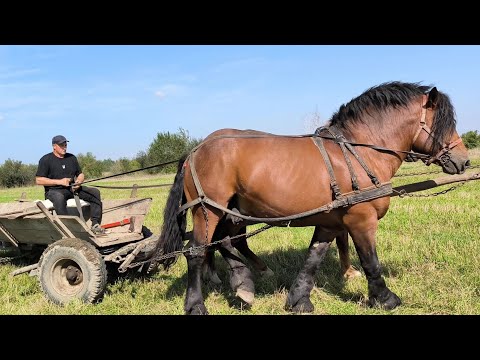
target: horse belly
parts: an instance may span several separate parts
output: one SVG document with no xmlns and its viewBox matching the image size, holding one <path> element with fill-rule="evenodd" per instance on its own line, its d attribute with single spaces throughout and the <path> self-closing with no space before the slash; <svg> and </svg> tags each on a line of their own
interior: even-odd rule
<svg viewBox="0 0 480 360">
<path fill-rule="evenodd" d="M 279 165 L 259 167 L 248 172 L 248 174 L 240 174 L 239 186 L 236 193 L 237 200 L 241 211 L 251 216 L 262 217 L 273 217 L 288 216 L 308 211 L 321 206 L 331 201 L 331 193 L 328 180 L 324 178 L 319 170 L 312 170 L 312 166 L 304 162 L 300 164 Z"/>
</svg>

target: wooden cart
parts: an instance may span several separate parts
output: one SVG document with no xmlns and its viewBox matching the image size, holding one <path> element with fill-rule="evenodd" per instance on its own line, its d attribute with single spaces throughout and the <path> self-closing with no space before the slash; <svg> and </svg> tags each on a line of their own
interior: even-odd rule
<svg viewBox="0 0 480 360">
<path fill-rule="evenodd" d="M 124 272 L 132 267 L 138 266 L 142 259 L 148 259 L 148 255 L 152 250 L 158 237 L 153 234 L 142 224 L 151 204 L 152 198 L 133 198 L 124 200 L 103 200 L 102 227 L 107 229 L 106 235 L 95 235 L 90 231 L 89 207 L 88 202 L 82 209 L 83 221 L 75 204 L 68 207 L 70 215 L 57 215 L 54 210 L 45 206 L 45 201 L 21 201 L 0 204 L 0 247 L 4 257 L 7 253 L 20 256 L 37 252 L 41 257 L 34 258 L 36 262 L 11 272 L 12 276 L 28 272 L 33 276 L 38 276 L 41 287 L 47 298 L 56 304 L 63 304 L 75 298 L 91 304 L 98 301 L 103 297 L 107 282 L 107 263 L 109 271 Z M 143 270 L 141 264 L 139 270 Z"/>
</svg>

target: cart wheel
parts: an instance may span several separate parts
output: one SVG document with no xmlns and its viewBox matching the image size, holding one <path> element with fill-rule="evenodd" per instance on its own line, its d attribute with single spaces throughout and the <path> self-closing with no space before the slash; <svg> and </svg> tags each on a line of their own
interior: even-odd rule
<svg viewBox="0 0 480 360">
<path fill-rule="evenodd" d="M 107 279 L 107 272 L 105 263 L 101 255 L 93 245 L 83 240 L 75 238 L 57 240 L 46 248 L 40 259 L 39 264 L 39 278 L 41 287 L 48 299 L 57 304 L 64 304 L 73 299 L 77 298 L 86 303 L 94 303 L 101 299 L 105 290 Z"/>
</svg>

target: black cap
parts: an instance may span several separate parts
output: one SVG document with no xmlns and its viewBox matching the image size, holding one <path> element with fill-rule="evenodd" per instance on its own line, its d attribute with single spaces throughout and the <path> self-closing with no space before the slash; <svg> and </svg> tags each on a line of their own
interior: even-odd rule
<svg viewBox="0 0 480 360">
<path fill-rule="evenodd" d="M 52 138 L 52 145 L 55 144 L 61 144 L 69 141 L 63 136 L 61 135 L 57 135 Z"/>
</svg>

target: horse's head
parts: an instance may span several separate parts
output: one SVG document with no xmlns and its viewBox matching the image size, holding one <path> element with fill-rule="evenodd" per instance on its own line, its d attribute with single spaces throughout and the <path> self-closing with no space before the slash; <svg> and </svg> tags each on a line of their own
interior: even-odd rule
<svg viewBox="0 0 480 360">
<path fill-rule="evenodd" d="M 447 95 L 440 92 L 434 86 L 427 94 L 422 96 L 422 113 L 419 126 L 413 139 L 412 150 L 429 155 L 423 160 L 427 166 L 433 163 L 442 167 L 443 171 L 448 174 L 460 174 L 464 172 L 469 165 L 468 152 L 456 130 L 456 122 L 454 109 Z"/>
</svg>

